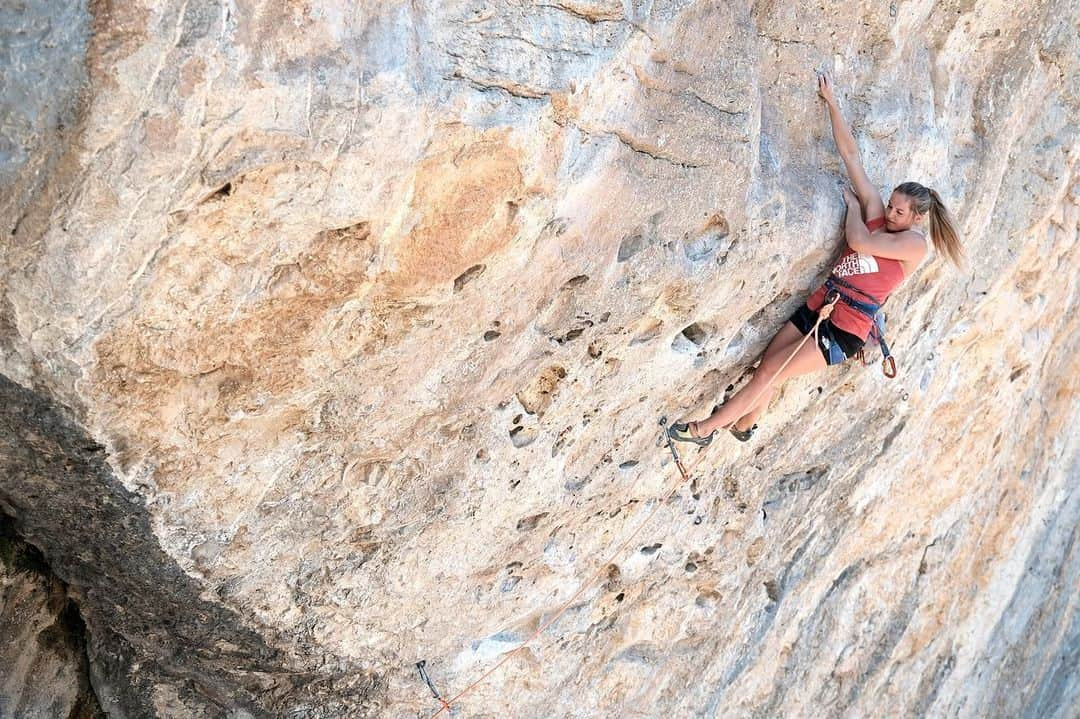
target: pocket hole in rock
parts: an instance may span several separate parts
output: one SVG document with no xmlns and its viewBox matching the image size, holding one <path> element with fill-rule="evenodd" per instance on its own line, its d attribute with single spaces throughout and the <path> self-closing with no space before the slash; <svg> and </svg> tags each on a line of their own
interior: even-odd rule
<svg viewBox="0 0 1080 719">
<path fill-rule="evenodd" d="M 579 337 L 584 332 L 584 328 L 576 328 L 569 331 L 561 337 L 554 337 L 555 340 L 560 346 Z"/>
<path fill-rule="evenodd" d="M 702 589 L 702 590 L 695 599 L 695 603 L 698 607 L 707 608 L 713 606 L 718 603 L 720 596 L 719 592 L 711 589 Z"/>
<path fill-rule="evenodd" d="M 516 526 L 517 530 L 522 531 L 530 531 L 536 528 L 539 523 L 544 517 L 548 516 L 547 511 L 539 514 L 528 516 L 520 519 Z"/>
<path fill-rule="evenodd" d="M 233 183 L 229 181 L 208 195 L 200 204 L 220 200 L 230 196 L 233 191 Z"/>
<path fill-rule="evenodd" d="M 477 264 L 464 271 L 454 281 L 454 292 L 460 292 L 463 287 L 471 281 L 481 275 L 485 271 L 486 266 L 482 264 Z"/>
<path fill-rule="evenodd" d="M 519 425 L 510 430 L 509 435 L 513 445 L 516 448 L 522 448 L 529 445 L 534 442 L 537 436 L 537 431 L 533 427 L 527 430 L 523 427 Z"/>
<path fill-rule="evenodd" d="M 703 325 L 695 322 L 683 329 L 681 334 L 687 339 L 695 345 L 700 346 L 704 345 L 708 337 L 708 331 Z"/>
<path fill-rule="evenodd" d="M 631 236 L 624 238 L 620 244 L 617 256 L 617 262 L 623 262 L 639 252 L 645 247 L 646 243 L 645 238 L 640 234 L 636 234 Z"/>
</svg>

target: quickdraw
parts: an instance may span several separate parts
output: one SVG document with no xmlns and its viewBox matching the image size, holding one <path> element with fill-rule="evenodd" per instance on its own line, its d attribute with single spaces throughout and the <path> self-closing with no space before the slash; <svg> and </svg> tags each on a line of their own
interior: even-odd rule
<svg viewBox="0 0 1080 719">
<path fill-rule="evenodd" d="M 665 428 L 663 435 L 669 449 L 673 457 L 677 467 L 684 481 L 689 481 L 689 476 L 687 471 L 683 464 L 670 436 L 666 430 L 667 420 L 666 416 L 662 416 L 659 421 L 660 426 Z"/>
<path fill-rule="evenodd" d="M 866 346 L 858 351 L 857 355 L 864 366 L 870 366 L 873 362 L 866 358 L 866 347 L 876 343 L 882 353 L 882 372 L 889 379 L 895 378 L 897 374 L 896 362 L 884 337 L 885 312 L 880 310 L 873 316 L 873 322 Z"/>
<path fill-rule="evenodd" d="M 444 709 L 452 715 L 453 711 L 450 703 L 443 699 L 433 684 L 425 669 L 426 665 L 426 660 L 420 660 L 416 665 L 421 677 L 432 693 L 434 698 L 442 704 Z"/>
</svg>

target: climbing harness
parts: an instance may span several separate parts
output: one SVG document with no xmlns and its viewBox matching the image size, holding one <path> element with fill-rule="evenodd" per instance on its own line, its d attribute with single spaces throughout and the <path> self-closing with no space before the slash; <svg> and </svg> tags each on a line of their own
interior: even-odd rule
<svg viewBox="0 0 1080 719">
<path fill-rule="evenodd" d="M 879 303 L 877 299 L 856 287 L 836 276 L 832 275 L 824 282 L 827 289 L 838 294 L 841 301 L 871 319 L 871 328 L 866 344 L 856 355 L 865 367 L 873 363 L 867 359 L 865 352 L 867 348 L 875 345 L 879 346 L 883 356 L 882 365 L 882 372 L 886 377 L 891 379 L 896 377 L 897 373 L 895 360 L 885 340 L 885 326 L 886 316 L 882 307 L 884 303 Z M 869 300 L 869 302 L 860 301 L 841 291 L 840 287 L 854 292 Z"/>
<path fill-rule="evenodd" d="M 431 683 L 424 669 L 425 660 L 418 662 L 417 667 L 435 697 L 442 705 L 429 719 L 434 719 L 444 712 L 452 714 L 454 704 L 496 671 L 514 655 L 526 647 L 560 618 L 573 603 L 600 575 L 618 556 L 630 542 L 652 519 L 660 508 L 665 505 L 683 483 L 688 483 L 693 472 L 707 455 L 703 453 L 686 469 L 669 435 L 664 431 L 668 446 L 674 458 L 680 477 L 655 505 L 649 513 L 628 536 L 617 545 L 606 560 L 598 565 L 596 569 L 558 609 L 551 617 L 541 622 L 535 631 L 519 645 L 503 654 L 500 660 L 477 679 L 448 700 L 442 698 Z M 837 290 L 829 290 L 811 332 L 804 336 L 791 353 L 753 398 L 749 405 L 751 409 L 770 387 L 775 379 L 791 361 L 810 337 L 814 337 L 816 343 L 820 324 L 828 318 L 841 297 Z M 666 426 L 666 417 L 661 417 L 660 424 Z M 723 428 L 735 426 L 736 419 Z"/>
</svg>

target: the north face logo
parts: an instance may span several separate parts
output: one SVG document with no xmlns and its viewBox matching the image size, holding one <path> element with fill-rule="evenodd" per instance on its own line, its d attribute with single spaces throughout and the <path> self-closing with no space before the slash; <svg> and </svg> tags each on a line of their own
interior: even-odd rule
<svg viewBox="0 0 1080 719">
<path fill-rule="evenodd" d="M 843 277 L 855 275 L 875 273 L 879 271 L 879 267 L 876 258 L 871 255 L 864 255 L 854 252 L 843 257 L 834 268 L 833 273 L 838 277 Z"/>
</svg>

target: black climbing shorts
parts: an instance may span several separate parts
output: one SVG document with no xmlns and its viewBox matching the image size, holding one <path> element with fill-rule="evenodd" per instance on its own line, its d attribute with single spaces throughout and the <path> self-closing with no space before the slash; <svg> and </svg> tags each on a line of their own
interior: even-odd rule
<svg viewBox="0 0 1080 719">
<path fill-rule="evenodd" d="M 851 333 L 836 328 L 829 319 L 822 321 L 818 331 L 818 345 L 828 365 L 838 364 L 851 357 L 855 356 L 866 342 Z M 803 335 L 809 334 L 812 330 L 818 316 L 817 312 L 813 311 L 804 303 L 789 319 Z"/>
</svg>

